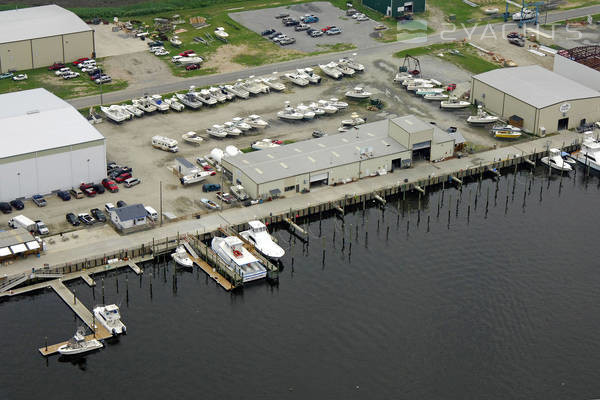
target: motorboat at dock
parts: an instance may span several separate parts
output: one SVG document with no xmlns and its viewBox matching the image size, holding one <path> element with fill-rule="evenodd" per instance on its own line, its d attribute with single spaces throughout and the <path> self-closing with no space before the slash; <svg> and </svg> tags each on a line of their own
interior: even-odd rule
<svg viewBox="0 0 600 400">
<path fill-rule="evenodd" d="M 277 260 L 284 256 L 285 252 L 273 239 L 273 238 L 269 233 L 265 224 L 260 221 L 254 220 L 248 222 L 250 229 L 239 233 L 245 239 L 253 244 L 257 250 L 265 256 L 272 259 Z"/>
<path fill-rule="evenodd" d="M 93 309 L 93 313 L 96 320 L 106 328 L 112 335 L 125 334 L 126 332 L 126 326 L 121 322 L 121 318 L 118 305 L 112 304 L 110 305 L 102 306 L 98 306 Z"/>
<path fill-rule="evenodd" d="M 551 148 L 549 151 L 549 155 L 541 158 L 540 161 L 543 164 L 550 167 L 552 169 L 562 172 L 568 172 L 572 171 L 571 165 L 564 160 L 561 155 L 561 151 L 555 148 Z"/>
<path fill-rule="evenodd" d="M 600 171 L 600 142 L 592 137 L 585 137 L 583 141 L 581 146 L 581 150 L 576 153 L 574 158 L 578 162 L 582 164 L 586 168 L 590 168 L 596 171 Z"/>
<path fill-rule="evenodd" d="M 259 260 L 246 249 L 241 239 L 235 236 L 230 236 L 226 237 L 214 237 L 211 243 L 211 247 L 224 262 L 230 270 L 240 275 L 243 282 L 247 282 L 265 278 L 267 270 L 263 263 Z"/>
<path fill-rule="evenodd" d="M 179 245 L 176 249 L 171 255 L 171 257 L 175 262 L 177 264 L 183 267 L 190 268 L 194 267 L 193 266 L 193 262 L 190 257 L 184 245 Z"/>
<path fill-rule="evenodd" d="M 57 348 L 58 353 L 64 356 L 74 355 L 86 353 L 92 351 L 97 350 L 103 347 L 102 343 L 96 339 L 91 339 L 87 340 L 85 336 L 85 328 L 79 327 L 73 337 L 65 344 Z"/>
</svg>

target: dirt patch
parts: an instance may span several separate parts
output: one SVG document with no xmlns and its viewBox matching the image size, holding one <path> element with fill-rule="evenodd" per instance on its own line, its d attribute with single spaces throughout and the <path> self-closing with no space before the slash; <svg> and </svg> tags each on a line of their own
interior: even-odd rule
<svg viewBox="0 0 600 400">
<path fill-rule="evenodd" d="M 144 51 L 135 53 L 120 55 L 112 57 L 107 57 L 103 62 L 105 68 L 108 74 L 114 79 L 129 81 L 129 88 L 138 88 L 147 86 L 149 82 L 160 84 L 169 83 L 183 79 L 173 76 L 167 64 L 162 60 L 147 51 Z"/>
<path fill-rule="evenodd" d="M 257 54 L 255 51 L 250 51 L 247 45 L 236 46 L 228 44 L 218 47 L 217 51 L 210 56 L 203 66 L 205 68 L 215 68 L 220 73 L 224 73 L 238 71 L 246 68 L 246 66 L 236 63 L 232 61 L 236 56 L 244 54 L 252 55 Z"/>
</svg>

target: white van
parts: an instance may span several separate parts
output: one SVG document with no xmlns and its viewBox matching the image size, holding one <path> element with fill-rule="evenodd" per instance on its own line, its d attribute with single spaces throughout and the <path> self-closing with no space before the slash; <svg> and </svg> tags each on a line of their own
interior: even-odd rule
<svg viewBox="0 0 600 400">
<path fill-rule="evenodd" d="M 157 135 L 152 138 L 152 146 L 159 149 L 175 153 L 176 152 L 178 152 L 178 143 L 176 140 L 169 138 Z"/>
<path fill-rule="evenodd" d="M 150 206 L 146 206 L 144 207 L 147 213 L 147 217 L 154 221 L 157 221 L 158 219 L 158 214 L 155 209 L 154 209 Z"/>
<path fill-rule="evenodd" d="M 124 181 L 124 186 L 128 188 L 129 188 L 138 184 L 142 182 L 141 181 L 139 178 L 135 178 L 131 177 L 133 178 L 129 178 Z"/>
</svg>

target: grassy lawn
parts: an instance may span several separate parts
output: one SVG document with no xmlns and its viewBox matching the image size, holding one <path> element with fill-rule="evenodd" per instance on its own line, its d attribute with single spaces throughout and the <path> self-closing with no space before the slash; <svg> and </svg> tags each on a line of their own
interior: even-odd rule
<svg viewBox="0 0 600 400">
<path fill-rule="evenodd" d="M 500 68 L 500 66 L 487 60 L 479 55 L 475 49 L 462 43 L 443 43 L 406 50 L 395 53 L 394 57 L 402 58 L 408 55 L 414 56 L 443 54 L 443 59 L 456 65 L 463 69 L 475 74 L 486 72 L 495 69 Z"/>
<path fill-rule="evenodd" d="M 14 81 L 11 79 L 4 79 L 0 80 L 0 93 L 4 93 L 30 89 L 41 87 L 46 89 L 59 97 L 67 99 L 70 98 L 98 94 L 100 93 L 100 86 L 90 80 L 86 73 L 81 73 L 80 77 L 68 80 L 55 76 L 54 71 L 50 71 L 46 67 L 37 69 L 22 71 L 18 72 L 28 74 L 28 79 L 23 81 Z M 117 80 L 110 83 L 103 84 L 102 91 L 105 93 L 126 88 L 128 82 L 121 80 Z M 71 70 L 78 70 L 75 66 Z"/>
<path fill-rule="evenodd" d="M 499 9 L 499 13 L 505 12 L 506 3 L 503 1 L 494 1 L 482 2 L 482 7 L 472 7 L 460 0 L 428 0 L 428 5 L 440 9 L 448 21 L 450 15 L 454 15 L 456 20 L 450 21 L 459 24 L 469 25 L 479 21 L 494 22 L 502 20 L 498 18 L 493 19 L 484 13 L 482 9 L 490 7 Z M 509 11 L 513 12 L 517 11 L 516 7 L 510 5 Z"/>
</svg>

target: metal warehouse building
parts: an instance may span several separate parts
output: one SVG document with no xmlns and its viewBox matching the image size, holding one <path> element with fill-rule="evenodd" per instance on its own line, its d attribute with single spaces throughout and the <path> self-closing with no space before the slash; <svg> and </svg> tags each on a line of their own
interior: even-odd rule
<svg viewBox="0 0 600 400">
<path fill-rule="evenodd" d="M 48 5 L 0 12 L 0 72 L 6 72 L 10 70 L 25 70 L 48 66 L 56 62 L 70 62 L 82 57 L 91 57 L 95 50 L 94 30 L 73 13 L 56 5 Z"/>
<path fill-rule="evenodd" d="M 18 198 L 26 198 L 36 194 L 47 194 L 60 189 L 69 189 L 83 182 L 98 182 L 106 176 L 106 157 L 105 138 L 73 107 L 44 89 L 34 89 L 0 95 L 0 177 L 0 201 L 8 201 Z"/>
<path fill-rule="evenodd" d="M 583 46 L 577 47 L 567 50 L 560 50 L 554 58 L 553 70 L 556 73 L 578 82 L 595 90 L 600 91 L 600 45 L 593 45 L 589 46 Z"/>
<path fill-rule="evenodd" d="M 600 92 L 560 75 L 538 66 L 526 66 L 522 67 L 497 69 L 487 72 L 472 77 L 471 102 L 483 105 L 488 111 L 507 119 L 516 116 L 522 118 L 524 130 L 540 136 L 561 130 L 575 128 L 583 124 L 600 120 Z"/>
<path fill-rule="evenodd" d="M 425 0 L 363 0 L 362 4 L 385 15 L 395 17 L 401 17 L 405 15 L 425 11 Z"/>
<path fill-rule="evenodd" d="M 365 177 L 392 171 L 396 168 L 411 166 L 413 154 L 419 153 L 426 158 L 437 159 L 454 155 L 454 147 L 463 137 L 449 134 L 430 124 L 424 122 L 410 115 L 402 117 L 370 123 L 344 133 L 299 142 L 275 148 L 257 151 L 230 157 L 223 157 L 222 162 L 225 176 L 236 184 L 242 184 L 251 198 L 264 198 L 292 192 L 303 192 L 319 185 L 331 185 L 350 182 Z"/>
</svg>

